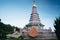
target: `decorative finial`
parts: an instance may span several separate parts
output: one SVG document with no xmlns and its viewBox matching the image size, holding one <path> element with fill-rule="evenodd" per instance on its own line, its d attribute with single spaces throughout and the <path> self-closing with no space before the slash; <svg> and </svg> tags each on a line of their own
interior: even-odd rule
<svg viewBox="0 0 60 40">
<path fill-rule="evenodd" d="M 34 6 L 36 7 L 36 0 L 34 0 L 33 5 Z"/>
</svg>

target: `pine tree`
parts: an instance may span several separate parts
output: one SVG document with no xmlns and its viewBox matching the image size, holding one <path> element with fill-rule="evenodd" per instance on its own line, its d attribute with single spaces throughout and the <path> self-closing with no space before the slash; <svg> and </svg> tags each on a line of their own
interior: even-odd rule
<svg viewBox="0 0 60 40">
<path fill-rule="evenodd" d="M 57 17 L 54 24 L 55 30 L 56 35 L 58 39 L 59 40 L 60 40 L 60 16 L 58 19 Z"/>
</svg>

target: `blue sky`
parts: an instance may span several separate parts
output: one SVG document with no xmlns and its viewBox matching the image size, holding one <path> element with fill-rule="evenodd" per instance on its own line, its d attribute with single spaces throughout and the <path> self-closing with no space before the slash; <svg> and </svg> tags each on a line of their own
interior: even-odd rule
<svg viewBox="0 0 60 40">
<path fill-rule="evenodd" d="M 7 24 L 11 24 L 13 27 L 13 25 L 19 27 L 19 28 L 23 28 L 25 25 L 29 23 L 30 15 L 32 12 L 32 5 L 34 0 L 0 0 L 0 18 L 1 18 L 3 23 Z M 60 0 L 36 0 L 37 10 L 39 15 L 40 21 L 41 19 L 41 23 L 45 25 L 44 28 L 49 29 L 47 28 L 51 27 L 53 31 L 54 29 L 54 27 L 53 26 L 55 18 L 60 16 Z"/>
</svg>

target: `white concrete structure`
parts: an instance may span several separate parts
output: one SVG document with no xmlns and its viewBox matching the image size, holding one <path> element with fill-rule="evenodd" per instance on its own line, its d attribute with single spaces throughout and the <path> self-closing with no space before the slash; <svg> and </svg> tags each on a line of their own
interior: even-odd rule
<svg viewBox="0 0 60 40">
<path fill-rule="evenodd" d="M 22 34 L 21 30 L 20 32 L 16 31 L 15 27 L 14 29 L 14 33 L 6 35 L 8 39 L 9 38 L 11 37 L 18 38 L 22 35 Z"/>
</svg>

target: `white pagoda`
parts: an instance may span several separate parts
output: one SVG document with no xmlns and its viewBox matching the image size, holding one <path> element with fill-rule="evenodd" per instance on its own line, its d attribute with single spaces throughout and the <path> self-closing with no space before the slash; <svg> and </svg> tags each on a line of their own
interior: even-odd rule
<svg viewBox="0 0 60 40">
<path fill-rule="evenodd" d="M 56 40 L 57 39 L 56 36 L 55 32 L 52 32 L 51 28 L 47 29 L 42 28 L 45 26 L 41 23 L 38 12 L 37 11 L 36 0 L 34 0 L 32 9 L 32 13 L 28 24 L 23 28 L 23 35 L 25 40 L 31 39 L 32 38 L 38 40 L 38 39 L 41 40 L 39 39 L 44 40 Z"/>
</svg>

